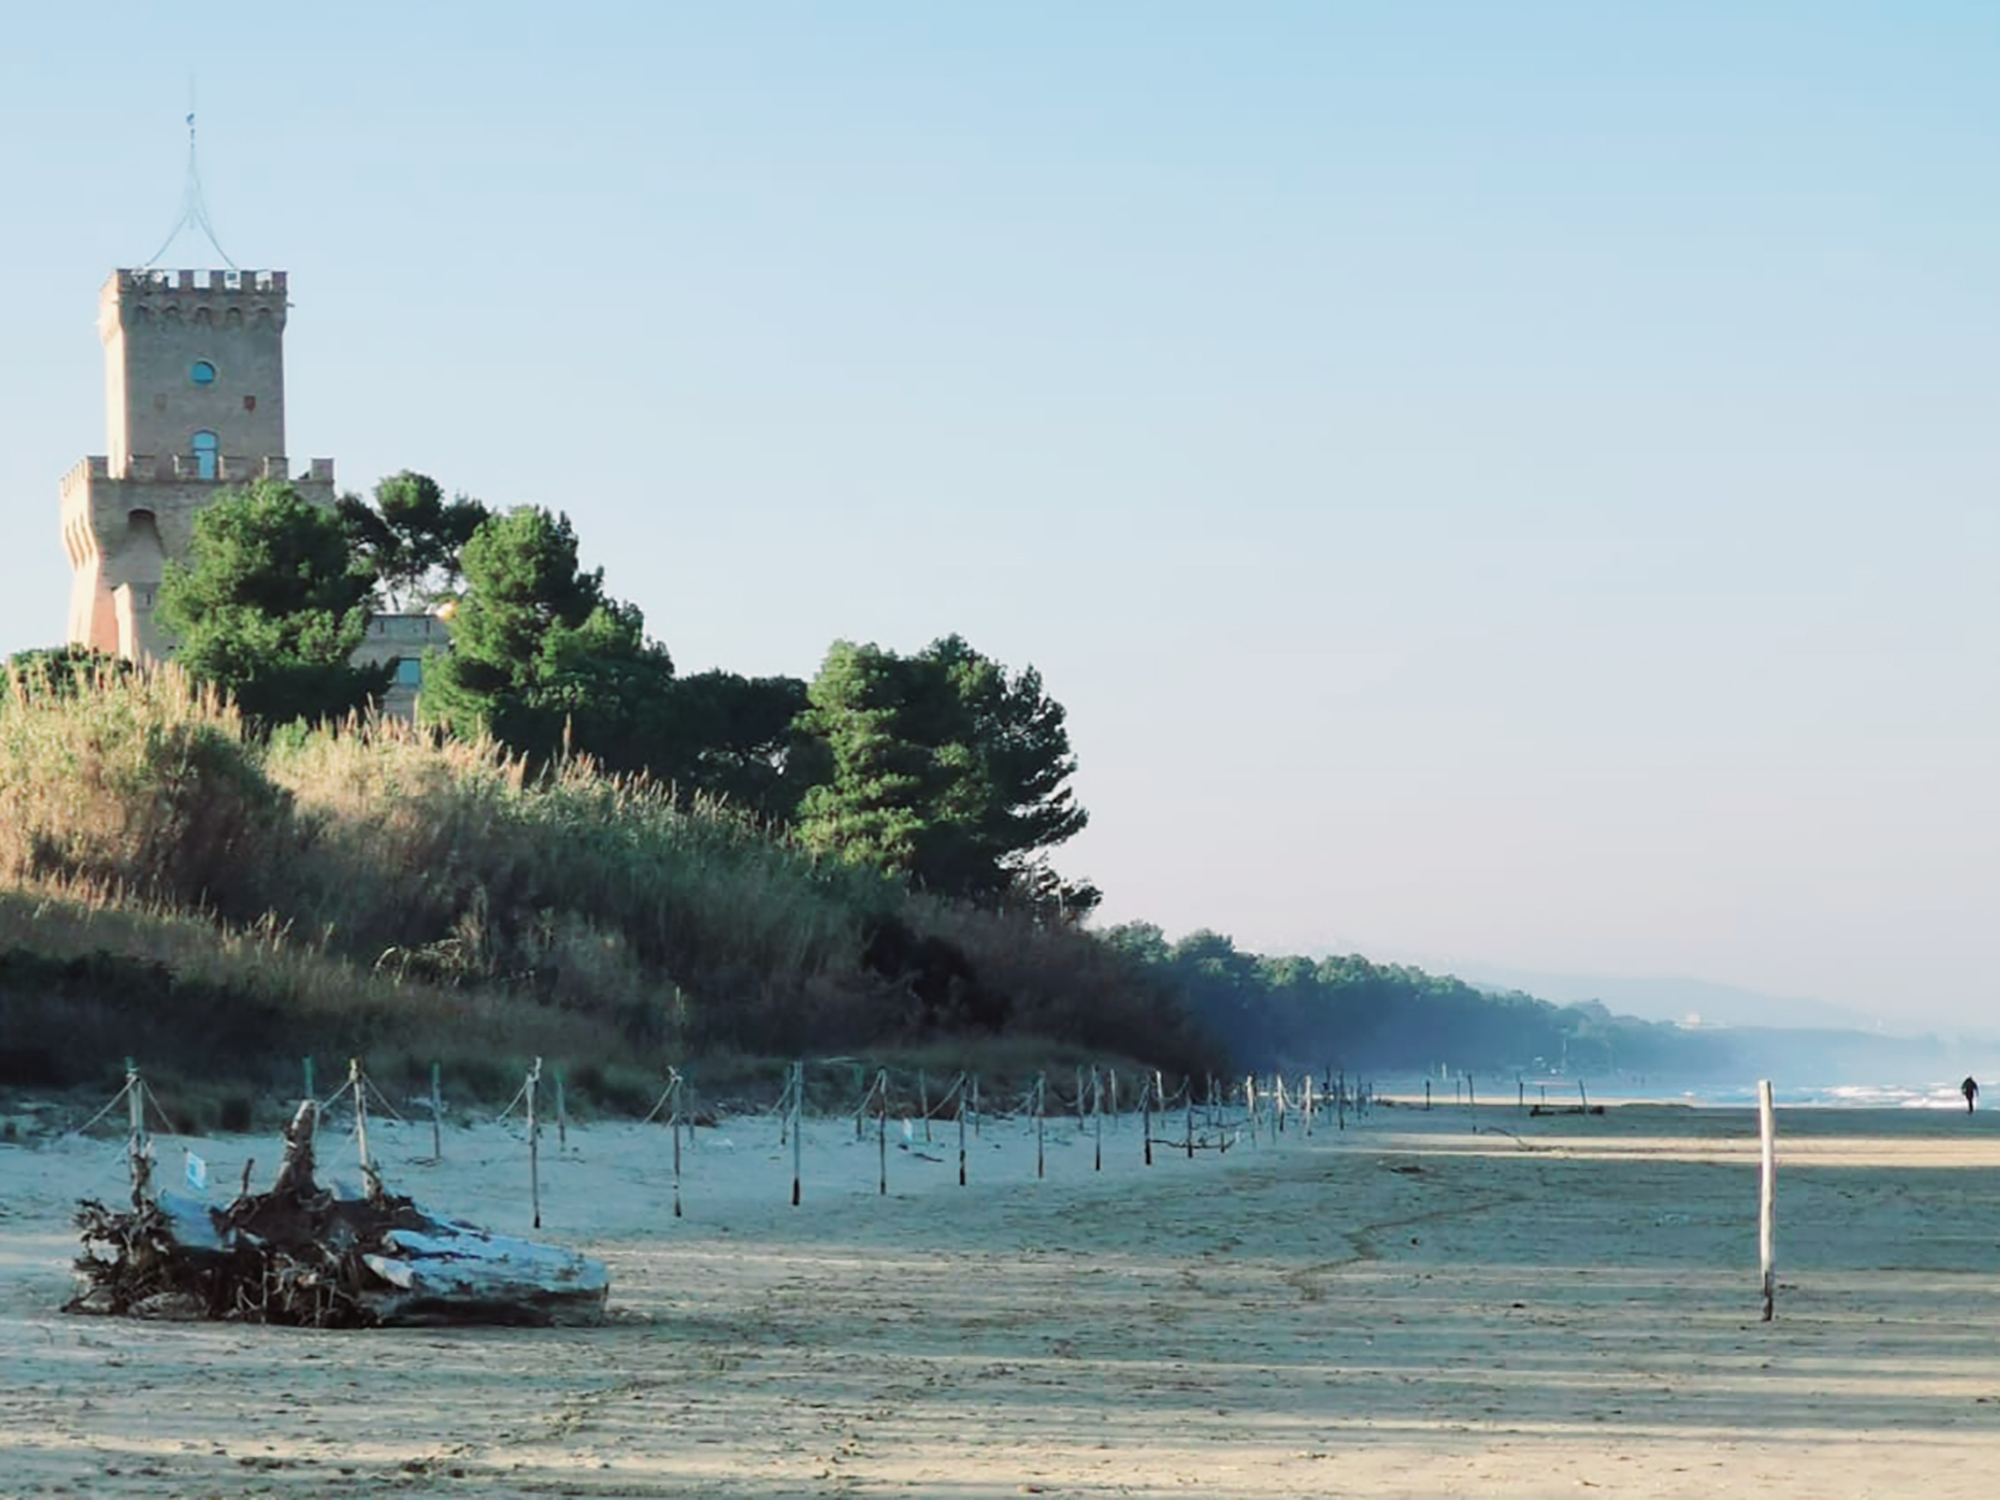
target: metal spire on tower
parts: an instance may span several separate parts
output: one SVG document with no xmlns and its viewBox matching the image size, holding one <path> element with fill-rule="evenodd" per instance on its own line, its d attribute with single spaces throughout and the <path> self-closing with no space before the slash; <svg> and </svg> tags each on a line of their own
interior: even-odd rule
<svg viewBox="0 0 2000 1500">
<path fill-rule="evenodd" d="M 231 270 L 240 270 L 219 243 L 207 210 L 198 171 L 196 144 L 196 116 L 190 86 L 190 110 L 186 117 L 189 145 L 187 170 L 180 216 L 159 249 L 145 263 L 143 269 L 151 269 L 157 264 L 184 228 L 192 227 L 200 230 L 210 245 Z"/>
</svg>

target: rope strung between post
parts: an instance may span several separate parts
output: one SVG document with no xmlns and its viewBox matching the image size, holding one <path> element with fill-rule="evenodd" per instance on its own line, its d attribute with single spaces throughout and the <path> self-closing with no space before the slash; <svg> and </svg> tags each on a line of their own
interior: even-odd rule
<svg viewBox="0 0 2000 1500">
<path fill-rule="evenodd" d="M 70 1135 L 81 1135 L 100 1121 L 125 1100 L 133 1085 L 129 1079 L 108 1104 L 88 1121 L 65 1134 Z"/>
<path fill-rule="evenodd" d="M 960 1072 L 945 1093 L 938 1099 L 932 1102 L 931 1111 L 931 1118 L 950 1118 L 942 1113 L 952 1100 L 957 1096 L 967 1083 L 968 1074 Z"/>
<path fill-rule="evenodd" d="M 674 1097 L 682 1081 L 681 1076 L 676 1069 L 668 1067 L 668 1081 L 665 1089 L 651 1110 L 639 1123 L 643 1125 L 651 1123 Z M 522 1092 L 525 1094 L 525 1083 Z"/>
<path fill-rule="evenodd" d="M 139 1085 L 142 1092 L 142 1099 L 150 1104 L 159 1117 L 161 1124 L 165 1127 L 164 1132 L 171 1137 L 180 1137 L 183 1133 L 175 1128 L 149 1083 L 142 1079 Z"/>
<path fill-rule="evenodd" d="M 504 1122 L 524 1100 L 527 1092 L 528 1085 L 525 1080 L 511 1102 L 500 1114 L 494 1117 L 493 1123 L 498 1124 Z"/>
<path fill-rule="evenodd" d="M 398 1123 L 407 1124 L 408 1122 L 395 1108 L 391 1102 L 370 1076 L 363 1072 L 359 1076 L 359 1087 L 365 1091 L 364 1097 L 369 1098 Z"/>
</svg>

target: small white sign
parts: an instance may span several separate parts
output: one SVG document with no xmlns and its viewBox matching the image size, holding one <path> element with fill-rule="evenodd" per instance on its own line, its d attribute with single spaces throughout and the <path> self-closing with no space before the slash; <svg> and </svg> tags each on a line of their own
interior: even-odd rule
<svg viewBox="0 0 2000 1500">
<path fill-rule="evenodd" d="M 189 1150 L 186 1154 L 185 1176 L 188 1189 L 197 1192 L 205 1192 L 208 1184 L 208 1172 L 206 1160 Z"/>
</svg>

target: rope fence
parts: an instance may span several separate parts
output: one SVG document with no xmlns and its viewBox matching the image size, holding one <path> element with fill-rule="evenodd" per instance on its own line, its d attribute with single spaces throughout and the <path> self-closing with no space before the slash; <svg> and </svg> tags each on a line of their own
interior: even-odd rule
<svg viewBox="0 0 2000 1500">
<path fill-rule="evenodd" d="M 1374 1109 L 1373 1087 L 1329 1068 L 1323 1075 L 1250 1074 L 1236 1080 L 1183 1077 L 1170 1088 L 1158 1070 L 1124 1075 L 1108 1065 L 1074 1064 L 1055 1077 L 1042 1070 L 1019 1091 L 994 1100 L 977 1073 L 962 1071 L 944 1076 L 849 1056 L 788 1062 L 771 1090 L 698 1113 L 691 1074 L 669 1065 L 661 1091 L 637 1127 L 663 1127 L 668 1137 L 671 1216 L 685 1217 L 689 1185 L 687 1166 L 703 1128 L 757 1124 L 774 1128 L 779 1152 L 790 1151 L 790 1205 L 801 1206 L 807 1198 L 805 1138 L 811 1121 L 853 1120 L 855 1145 L 874 1127 L 876 1197 L 889 1196 L 892 1116 L 899 1122 L 897 1149 L 917 1161 L 942 1164 L 936 1127 L 955 1128 L 957 1185 L 966 1188 L 974 1174 L 972 1144 L 986 1138 L 987 1128 L 1034 1140 L 1034 1180 L 1048 1178 L 1052 1145 L 1089 1144 L 1092 1172 L 1104 1171 L 1106 1140 L 1131 1139 L 1145 1168 L 1155 1165 L 1156 1148 L 1192 1161 L 1205 1152 L 1219 1156 L 1241 1145 L 1270 1150 L 1291 1135 L 1303 1142 L 1329 1123 L 1342 1132 Z M 567 1098 L 562 1071 L 534 1058 L 505 1108 L 482 1119 L 504 1127 L 524 1147 L 529 1217 L 538 1230 L 543 1218 L 541 1143 L 549 1104 L 553 1104 L 558 1161 L 570 1154 Z M 341 1084 L 322 1100 L 306 1094 L 313 1118 L 332 1120 L 344 1104 L 356 1162 L 371 1195 L 384 1191 L 376 1142 L 385 1125 L 417 1129 L 353 1057 Z M 84 1135 L 126 1105 L 126 1159 L 135 1205 L 152 1191 L 155 1147 L 148 1121 L 157 1121 L 167 1136 L 182 1137 L 138 1067 L 128 1058 L 124 1086 L 69 1135 Z M 428 1094 L 409 1102 L 428 1116 L 430 1153 L 406 1158 L 406 1165 L 433 1165 L 443 1161 L 443 1069 L 433 1063 Z M 189 1150 L 189 1188 L 206 1192 L 206 1165 Z M 312 1058 L 305 1058 L 302 1082 L 314 1084 Z"/>
</svg>

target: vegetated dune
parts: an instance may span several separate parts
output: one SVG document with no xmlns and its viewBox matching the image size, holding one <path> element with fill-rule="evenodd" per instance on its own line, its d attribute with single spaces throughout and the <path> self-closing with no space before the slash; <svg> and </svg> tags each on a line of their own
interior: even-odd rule
<svg viewBox="0 0 2000 1500">
<path fill-rule="evenodd" d="M 251 738 L 233 708 L 167 669 L 57 685 L 11 677 L 0 700 L 0 1035 L 20 1084 L 101 1081 L 130 1052 L 184 1071 L 268 1081 L 276 1062 L 308 1051 L 372 1053 L 378 1075 L 415 1077 L 435 1058 L 498 1078 L 535 1053 L 656 1076 L 668 1061 L 722 1048 L 769 1054 L 1003 1034 L 1132 1054 L 1170 1068 L 1200 1069 L 1212 1055 L 1166 987 L 1087 933 L 1020 913 L 955 908 L 803 849 L 723 805 L 680 803 L 671 789 L 569 762 L 539 776 L 493 743 L 456 741 L 389 721 L 279 730 L 267 744 Z"/>
</svg>

